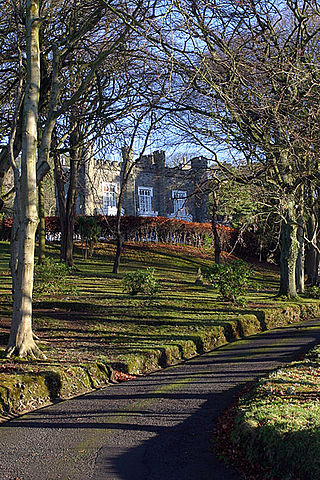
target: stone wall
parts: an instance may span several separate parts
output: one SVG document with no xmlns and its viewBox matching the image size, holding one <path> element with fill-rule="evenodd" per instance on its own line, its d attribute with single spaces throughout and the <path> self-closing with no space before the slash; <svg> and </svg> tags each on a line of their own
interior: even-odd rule
<svg viewBox="0 0 320 480">
<path fill-rule="evenodd" d="M 123 204 L 124 214 L 129 215 L 139 215 L 144 214 L 139 211 L 139 187 L 145 187 L 150 189 L 151 203 L 151 216 L 157 216 L 174 217 L 174 201 L 172 191 L 186 192 L 185 209 L 181 209 L 176 215 L 178 219 L 185 214 L 185 219 L 197 222 L 205 222 L 210 220 L 208 209 L 208 195 L 204 190 L 204 186 L 208 177 L 207 161 L 202 158 L 193 158 L 189 164 L 173 167 L 166 166 L 164 151 L 157 151 L 150 155 L 145 155 L 140 160 L 136 161 L 126 188 Z M 122 175 L 123 163 L 98 161 L 93 158 L 85 162 L 82 174 L 82 181 L 80 189 L 79 213 L 91 215 L 103 212 L 103 201 L 102 186 L 103 182 L 109 182 L 117 185 L 117 195 L 119 194 Z"/>
</svg>

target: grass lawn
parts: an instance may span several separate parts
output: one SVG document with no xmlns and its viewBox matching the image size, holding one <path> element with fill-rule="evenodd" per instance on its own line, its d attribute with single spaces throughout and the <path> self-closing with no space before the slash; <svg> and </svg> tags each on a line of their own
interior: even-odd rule
<svg viewBox="0 0 320 480">
<path fill-rule="evenodd" d="M 260 290 L 247 293 L 247 307 L 237 307 L 220 299 L 216 291 L 209 285 L 199 286 L 195 284 L 198 268 L 214 261 L 212 252 L 190 247 L 147 243 L 125 244 L 120 275 L 111 274 L 115 247 L 112 243 L 99 244 L 92 259 L 84 260 L 79 245 L 75 249 L 76 269 L 70 278 L 70 285 L 75 286 L 76 293 L 52 296 L 44 295 L 34 301 L 34 330 L 48 360 L 5 359 L 5 349 L 8 339 L 12 311 L 11 282 L 9 267 L 9 243 L 0 242 L 0 417 L 33 409 L 57 399 L 83 393 L 93 387 L 103 385 L 110 377 L 110 372 L 100 372 L 106 365 L 125 374 L 139 374 L 172 364 L 248 334 L 298 320 L 303 316 L 319 314 L 319 301 L 301 299 L 294 304 L 275 299 L 278 287 L 279 275 L 276 268 L 256 264 L 254 276 L 261 286 Z M 246 447 L 249 459 L 263 462 L 265 453 L 274 466 L 274 473 L 279 475 L 278 466 L 285 464 L 291 479 L 298 472 L 303 479 L 314 478 L 308 475 L 315 468 L 319 479 L 320 466 L 309 459 L 318 458 L 320 413 L 318 401 L 319 393 L 319 349 L 309 361 L 279 370 L 266 379 L 261 381 L 249 399 L 245 398 L 239 408 L 238 427 L 235 436 Z M 153 266 L 161 285 L 161 294 L 152 300 L 142 295 L 132 297 L 123 292 L 122 278 L 124 273 Z M 306 444 L 316 454 L 302 456 L 297 465 L 290 467 L 298 444 Z M 58 261 L 59 253 L 57 245 L 49 245 L 47 255 Z M 84 373 L 91 369 L 92 375 L 84 379 Z"/>
<path fill-rule="evenodd" d="M 241 398 L 236 408 L 236 419 L 232 436 L 235 447 L 241 449 L 249 461 L 263 468 L 258 478 L 273 478 L 279 480 L 308 480 L 320 478 L 320 459 L 319 455 L 320 439 L 320 347 L 316 346 L 306 357 L 303 361 L 295 362 L 274 371 L 267 377 L 260 380 L 250 393 Z"/>
<path fill-rule="evenodd" d="M 209 349 L 216 343 L 223 343 L 223 335 L 228 341 L 238 334 L 240 314 L 250 315 L 258 308 L 274 304 L 273 298 L 277 290 L 278 275 L 275 269 L 256 267 L 256 277 L 262 286 L 261 292 L 252 292 L 247 296 L 248 304 L 244 309 L 221 301 L 211 285 L 195 286 L 198 267 L 213 262 L 213 254 L 193 247 L 149 244 L 129 244 L 125 246 L 119 275 L 111 274 L 115 247 L 111 244 L 99 244 L 93 258 L 83 261 L 80 248 L 75 247 L 75 261 L 78 269 L 69 280 L 77 289 L 77 293 L 71 295 L 43 296 L 34 302 L 34 330 L 40 340 L 49 362 L 62 362 L 75 363 L 101 360 L 132 373 L 139 373 L 140 366 L 135 362 L 138 354 L 141 364 L 150 353 L 150 349 L 158 349 L 163 366 L 183 357 L 186 358 Z M 151 302 L 147 297 L 140 295 L 132 297 L 122 292 L 122 273 L 154 266 L 161 285 L 161 294 Z M 9 243 L 0 242 L 0 347 L 3 351 L 7 341 L 11 316 L 11 286 L 9 268 Z M 49 245 L 48 255 L 58 260 L 58 245 Z M 2 352 L 2 363 L 7 361 Z"/>
</svg>

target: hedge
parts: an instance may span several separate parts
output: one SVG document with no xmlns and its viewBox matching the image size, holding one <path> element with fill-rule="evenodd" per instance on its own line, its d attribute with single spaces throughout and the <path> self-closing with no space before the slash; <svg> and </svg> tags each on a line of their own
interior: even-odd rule
<svg viewBox="0 0 320 480">
<path fill-rule="evenodd" d="M 168 217 L 149 217 L 123 216 L 121 219 L 121 227 L 125 241 L 151 241 L 165 243 L 170 243 L 191 245 L 196 247 L 209 246 L 213 243 L 213 237 L 211 223 L 199 223 L 167 218 Z M 240 239 L 238 230 L 231 227 L 223 225 L 217 226 L 223 251 L 231 251 L 235 246 L 235 253 L 250 256 L 258 255 L 258 241 L 256 236 L 250 232 L 246 232 Z M 95 217 L 101 229 L 101 238 L 106 239 L 114 239 L 116 216 L 109 216 L 97 215 Z M 48 239 L 53 240 L 60 240 L 61 229 L 59 217 L 56 216 L 46 217 L 46 234 Z M 12 218 L 3 218 L 0 230 L 0 240 L 9 240 L 12 223 Z M 79 239 L 78 224 L 76 220 L 75 227 L 75 237 Z"/>
</svg>

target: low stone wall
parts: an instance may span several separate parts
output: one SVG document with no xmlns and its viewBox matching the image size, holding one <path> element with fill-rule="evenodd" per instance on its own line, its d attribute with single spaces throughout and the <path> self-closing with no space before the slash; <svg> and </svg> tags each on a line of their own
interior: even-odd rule
<svg viewBox="0 0 320 480">
<path fill-rule="evenodd" d="M 12 416 L 36 409 L 53 402 L 83 394 L 97 388 L 101 388 L 115 381 L 114 370 L 118 370 L 132 375 L 144 374 L 178 363 L 183 360 L 209 351 L 229 342 L 270 329 L 289 325 L 320 316 L 320 303 L 298 303 L 274 308 L 258 309 L 252 313 L 238 315 L 215 326 L 200 328 L 186 337 L 183 333 L 179 339 L 177 331 L 173 343 L 160 348 L 156 348 L 136 354 L 128 355 L 109 365 L 99 363 L 71 365 L 56 365 L 23 364 L 23 370 L 3 370 L 0 374 L 0 420 L 6 420 Z"/>
</svg>

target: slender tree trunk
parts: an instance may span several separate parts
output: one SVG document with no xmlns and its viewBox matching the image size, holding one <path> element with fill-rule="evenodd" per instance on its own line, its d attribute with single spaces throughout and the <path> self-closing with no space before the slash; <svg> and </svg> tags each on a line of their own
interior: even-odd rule
<svg viewBox="0 0 320 480">
<path fill-rule="evenodd" d="M 66 204 L 66 213 L 63 236 L 64 236 L 64 250 L 62 253 L 63 259 L 68 266 L 74 266 L 73 251 L 73 247 L 74 243 L 73 239 L 74 235 L 74 229 L 76 214 L 76 206 L 78 187 L 78 181 L 79 171 L 81 163 L 79 143 L 80 138 L 77 126 L 70 135 L 70 145 L 71 149 L 70 154 L 70 173 Z"/>
<path fill-rule="evenodd" d="M 20 177 L 19 172 L 15 171 L 15 181 L 16 193 L 14 203 L 13 219 L 13 223 L 11 233 L 11 247 L 10 266 L 12 278 L 12 296 L 15 300 L 15 292 L 18 292 L 19 287 L 18 276 L 19 254 L 19 243 L 21 226 L 20 211 L 21 198 L 20 183 Z M 13 306 L 13 318 L 18 318 L 18 316 L 19 304 L 14 301 Z"/>
<path fill-rule="evenodd" d="M 38 211 L 39 215 L 38 238 L 39 245 L 38 254 L 38 263 L 43 265 L 45 261 L 46 241 L 45 216 L 44 199 L 44 192 L 43 183 L 41 180 L 38 185 Z"/>
<path fill-rule="evenodd" d="M 281 244 L 280 267 L 280 283 L 279 296 L 285 296 L 289 298 L 293 298 L 297 297 L 296 284 L 296 266 L 298 254 L 297 227 L 296 221 L 295 204 L 294 198 L 288 197 L 286 204 L 286 210 L 281 225 Z"/>
<path fill-rule="evenodd" d="M 71 199 L 67 199 L 67 205 L 64 214 L 61 214 L 60 218 L 61 230 L 61 250 L 60 254 L 61 260 L 65 262 L 69 266 L 74 266 L 73 253 L 73 243 L 74 229 L 76 209 L 76 205 L 72 203 Z M 72 193 L 69 186 L 67 195 L 71 197 Z"/>
<path fill-rule="evenodd" d="M 304 266 L 305 260 L 305 250 L 304 233 L 303 210 L 303 206 L 301 206 L 301 210 L 298 219 L 297 235 L 298 251 L 296 266 L 296 284 L 297 292 L 303 293 L 305 288 Z"/>
<path fill-rule="evenodd" d="M 7 352 L 8 357 L 15 354 L 22 356 L 39 354 L 39 350 L 34 341 L 32 330 L 32 299 L 34 264 L 35 235 L 38 222 L 37 205 L 36 166 L 37 138 L 37 123 L 39 103 L 40 82 L 39 13 L 39 0 L 26 0 L 26 33 L 27 55 L 27 79 L 23 118 L 21 172 L 20 185 L 16 185 L 16 189 L 21 191 L 16 200 L 15 213 L 14 246 L 11 262 L 13 281 L 13 314 Z"/>
<path fill-rule="evenodd" d="M 307 277 L 307 285 L 313 286 L 317 284 L 318 277 L 319 261 L 319 255 L 315 247 L 310 243 L 306 247 L 305 269 L 305 273 Z M 307 222 L 307 236 L 310 242 L 316 242 L 316 215 L 312 212 Z"/>
<path fill-rule="evenodd" d="M 116 224 L 116 252 L 113 267 L 113 273 L 116 274 L 119 272 L 120 260 L 122 251 L 123 243 L 121 229 L 121 207 L 120 205 L 120 210 L 118 206 Z M 119 200 L 119 205 L 120 203 L 120 198 Z"/>
<path fill-rule="evenodd" d="M 212 223 L 212 229 L 214 237 L 214 248 L 215 262 L 216 264 L 220 264 L 221 249 L 221 243 L 217 227 L 217 194 L 214 190 L 213 194 L 213 198 Z"/>
<path fill-rule="evenodd" d="M 54 155 L 55 169 L 55 176 L 58 200 L 61 231 L 61 250 L 60 254 L 61 260 L 65 262 L 68 266 L 74 266 L 73 253 L 73 245 L 74 229 L 76 214 L 76 206 L 78 187 L 78 179 L 81 162 L 81 150 L 79 147 L 80 136 L 78 128 L 75 128 L 70 136 L 70 157 L 69 180 L 67 194 L 65 194 L 65 189 L 64 172 L 59 158 L 57 154 Z"/>
<path fill-rule="evenodd" d="M 122 149 L 123 163 L 122 178 L 119 196 L 117 204 L 116 229 L 116 251 L 113 268 L 113 273 L 117 274 L 119 271 L 120 261 L 122 252 L 123 242 L 122 234 L 121 229 L 121 213 L 124 195 L 129 176 L 132 169 L 132 150 L 125 148 Z"/>
<path fill-rule="evenodd" d="M 3 193 L 2 188 L 5 177 L 10 168 L 10 154 L 8 146 L 4 146 L 0 153 L 0 212 L 4 206 L 4 202 L 2 197 Z M 22 138 L 22 131 L 23 109 L 22 105 L 17 113 L 18 117 L 17 122 L 16 132 L 14 137 L 13 146 L 12 144 L 13 154 L 14 158 L 17 158 L 21 150 Z"/>
<path fill-rule="evenodd" d="M 54 169 L 55 182 L 57 198 L 58 202 L 58 206 L 61 231 L 61 239 L 60 237 L 61 245 L 61 250 L 60 252 L 61 260 L 63 260 L 62 253 L 64 250 L 63 241 L 64 243 L 64 237 L 62 233 L 64 230 L 66 211 L 65 191 L 64 184 L 64 172 L 58 155 L 55 150 L 53 155 L 55 168 Z"/>
</svg>

